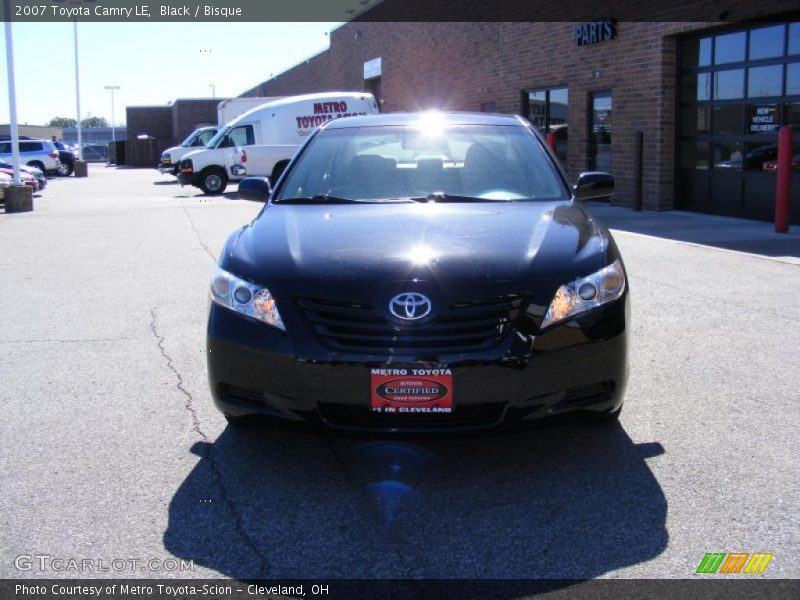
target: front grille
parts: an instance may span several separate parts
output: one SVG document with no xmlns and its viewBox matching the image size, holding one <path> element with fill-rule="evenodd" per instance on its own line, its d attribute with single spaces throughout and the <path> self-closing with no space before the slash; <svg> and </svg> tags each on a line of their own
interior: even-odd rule
<svg viewBox="0 0 800 600">
<path fill-rule="evenodd" d="M 474 429 L 494 426 L 500 424 L 504 415 L 505 403 L 499 402 L 456 406 L 451 413 L 417 413 L 401 414 L 373 413 L 369 406 L 359 405 L 324 403 L 318 404 L 320 414 L 324 421 L 333 426 L 364 429 Z"/>
<path fill-rule="evenodd" d="M 402 353 L 426 356 L 442 353 L 459 353 L 485 351 L 497 347 L 508 333 L 517 317 L 525 299 L 520 295 L 509 295 L 488 299 L 453 302 L 432 319 L 420 324 L 402 325 L 391 320 L 369 303 L 357 301 L 333 301 L 302 298 L 296 300 L 316 336 L 328 348 L 340 351 L 365 354 Z"/>
</svg>

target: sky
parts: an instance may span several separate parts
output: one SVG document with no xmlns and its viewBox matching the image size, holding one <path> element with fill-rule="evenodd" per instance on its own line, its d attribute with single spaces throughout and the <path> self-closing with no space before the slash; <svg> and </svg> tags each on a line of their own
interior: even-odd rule
<svg viewBox="0 0 800 600">
<path fill-rule="evenodd" d="M 340 23 L 195 23 L 78 23 L 81 117 L 98 116 L 111 121 L 111 93 L 103 86 L 118 85 L 122 88 L 115 91 L 115 124 L 124 125 L 126 105 L 162 105 L 179 98 L 212 97 L 211 83 L 215 85 L 215 96 L 220 99 L 235 96 L 329 47 L 327 34 Z M 17 114 L 19 124 L 43 125 L 55 116 L 76 117 L 74 42 L 72 23 L 13 23 L 12 28 Z M 10 119 L 4 30 L 0 53 L 0 124 L 9 123 Z"/>
</svg>

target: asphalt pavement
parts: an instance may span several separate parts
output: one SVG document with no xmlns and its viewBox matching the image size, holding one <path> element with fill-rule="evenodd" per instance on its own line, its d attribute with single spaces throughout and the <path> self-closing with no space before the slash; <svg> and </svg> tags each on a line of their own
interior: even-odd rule
<svg viewBox="0 0 800 600">
<path fill-rule="evenodd" d="M 780 252 L 759 252 L 658 236 L 658 227 L 636 232 L 614 231 L 629 273 L 632 305 L 631 378 L 621 424 L 607 428 L 572 422 L 547 423 L 509 434 L 401 438 L 324 434 L 293 428 L 232 430 L 212 406 L 206 378 L 204 339 L 209 277 L 227 233 L 256 216 L 261 205 L 236 199 L 235 187 L 225 197 L 209 198 L 153 170 L 120 169 L 91 164 L 88 179 L 54 178 L 28 214 L 0 214 L 0 578 L 74 577 L 401 578 L 691 578 L 706 552 L 769 552 L 775 555 L 762 577 L 800 578 L 800 435 L 800 371 L 798 364 L 800 269 L 779 239 Z M 94 560 L 92 572 L 45 569 L 25 556 Z M 158 560 L 162 568 L 97 569 L 119 559 Z M 168 569 L 170 560 L 192 561 L 194 570 Z"/>
</svg>

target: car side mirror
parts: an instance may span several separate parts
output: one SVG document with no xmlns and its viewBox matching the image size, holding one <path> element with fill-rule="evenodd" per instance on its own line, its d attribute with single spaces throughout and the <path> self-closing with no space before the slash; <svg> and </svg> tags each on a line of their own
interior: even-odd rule
<svg viewBox="0 0 800 600">
<path fill-rule="evenodd" d="M 607 198 L 613 194 L 615 185 L 614 179 L 610 174 L 603 172 L 584 172 L 579 175 L 577 182 L 573 187 L 573 198 L 576 200 L 585 200 Z"/>
<path fill-rule="evenodd" d="M 247 200 L 259 202 L 266 202 L 272 191 L 271 186 L 267 177 L 256 177 L 254 176 L 245 178 L 239 182 L 238 191 L 240 198 Z"/>
</svg>

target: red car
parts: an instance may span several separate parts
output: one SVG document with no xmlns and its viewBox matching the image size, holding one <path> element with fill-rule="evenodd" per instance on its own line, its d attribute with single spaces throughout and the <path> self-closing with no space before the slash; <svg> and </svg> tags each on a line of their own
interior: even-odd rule
<svg viewBox="0 0 800 600">
<path fill-rule="evenodd" d="M 27 173 L 20 171 L 20 178 L 22 183 L 31 187 L 34 193 L 39 191 L 39 185 L 37 179 L 31 175 Z M 0 168 L 0 172 L 10 176 L 13 178 L 13 169 Z"/>
<path fill-rule="evenodd" d="M 774 172 L 777 171 L 777 160 L 772 160 L 764 163 L 762 169 L 765 171 L 770 171 Z M 800 154 L 799 154 L 792 157 L 791 168 L 792 172 L 796 172 L 800 171 Z"/>
</svg>

